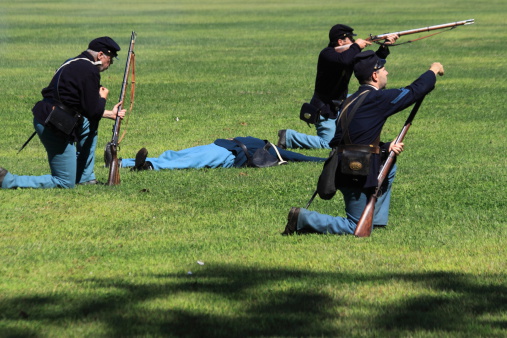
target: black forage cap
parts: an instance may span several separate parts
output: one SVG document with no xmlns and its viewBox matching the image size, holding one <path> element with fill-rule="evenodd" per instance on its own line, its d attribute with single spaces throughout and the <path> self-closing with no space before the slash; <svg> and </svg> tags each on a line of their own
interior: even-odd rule
<svg viewBox="0 0 507 338">
<path fill-rule="evenodd" d="M 103 36 L 105 37 L 100 37 L 93 40 L 89 43 L 88 49 L 90 49 L 97 52 L 101 51 L 108 55 L 112 57 L 117 57 L 117 52 L 120 51 L 120 46 L 111 38 L 107 36 Z"/>
</svg>

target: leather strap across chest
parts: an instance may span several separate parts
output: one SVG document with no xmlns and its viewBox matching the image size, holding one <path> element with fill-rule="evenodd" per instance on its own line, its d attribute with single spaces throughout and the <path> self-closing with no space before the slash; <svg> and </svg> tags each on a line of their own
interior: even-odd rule
<svg viewBox="0 0 507 338">
<path fill-rule="evenodd" d="M 380 144 L 380 136 L 379 134 L 373 144 L 368 145 L 364 145 L 354 144 L 351 140 L 349 130 L 349 126 L 354 116 L 358 109 L 362 104 L 370 90 L 366 90 L 359 94 L 356 98 L 346 105 L 342 112 L 340 116 L 340 122 L 342 129 L 342 140 L 344 143 L 344 145 L 338 145 L 338 152 L 343 152 L 344 149 L 351 150 L 363 151 L 367 151 L 376 154 L 380 154 L 379 142 Z M 350 105 L 357 100 L 349 114 L 347 111 Z"/>
</svg>

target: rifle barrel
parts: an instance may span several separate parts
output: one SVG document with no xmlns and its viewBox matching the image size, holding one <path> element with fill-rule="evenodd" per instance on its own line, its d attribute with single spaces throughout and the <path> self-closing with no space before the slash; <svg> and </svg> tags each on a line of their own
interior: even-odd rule
<svg viewBox="0 0 507 338">
<path fill-rule="evenodd" d="M 414 34 L 424 32 L 441 29 L 459 26 L 462 25 L 467 25 L 474 24 L 474 19 L 465 20 L 437 25 L 420 28 L 396 32 L 392 33 L 388 33 L 372 36 L 369 40 L 374 41 L 384 40 L 388 35 L 392 34 L 396 34 L 399 36 Z"/>
<path fill-rule="evenodd" d="M 133 30 L 131 37 L 131 41 L 129 47 L 128 54 L 127 52 L 127 57 L 124 74 L 120 93 L 119 102 L 123 100 L 125 95 L 125 91 L 127 84 L 130 68 L 130 66 L 133 50 L 134 45 L 136 37 L 136 34 Z"/>
<path fill-rule="evenodd" d="M 131 39 L 127 55 L 126 62 L 123 79 L 118 102 L 122 102 L 124 100 L 128 79 L 130 72 L 130 68 L 133 51 L 135 41 L 136 37 L 136 32 L 132 31 Z M 112 141 L 116 145 L 118 144 L 119 132 L 120 127 L 121 123 L 121 116 L 116 116 L 115 123 L 113 127 L 113 132 Z M 118 111 L 122 110 L 123 103 L 118 107 Z"/>
<path fill-rule="evenodd" d="M 109 151 L 111 155 L 111 162 L 109 166 L 109 175 L 107 185 L 116 185 L 120 184 L 120 179 L 118 159 L 117 154 L 119 142 L 119 134 L 121 123 L 121 117 L 117 114 L 113 128 L 113 132 L 111 141 L 106 145 L 106 151 Z M 131 62 L 133 61 L 132 57 L 134 53 L 134 46 L 136 37 L 136 33 L 132 31 L 131 39 L 128 52 L 127 57 L 123 79 L 119 98 L 119 102 L 122 102 L 118 107 L 118 112 L 122 109 L 123 101 L 125 96 L 125 92 L 130 71 Z"/>
</svg>

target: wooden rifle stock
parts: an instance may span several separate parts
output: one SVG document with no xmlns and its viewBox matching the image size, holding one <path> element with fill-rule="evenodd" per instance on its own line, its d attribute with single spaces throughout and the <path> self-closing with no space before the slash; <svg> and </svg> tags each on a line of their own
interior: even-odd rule
<svg viewBox="0 0 507 338">
<path fill-rule="evenodd" d="M 388 36 L 392 34 L 396 34 L 400 37 L 405 35 L 409 35 L 414 34 L 447 28 L 454 28 L 458 26 L 474 24 L 474 19 L 466 20 L 437 25 L 420 28 L 401 31 L 376 35 L 372 35 L 364 40 L 372 42 L 376 42 L 381 40 L 385 40 Z M 338 46 L 334 48 L 338 52 L 342 52 L 348 49 L 352 45 L 348 45 Z"/>
<path fill-rule="evenodd" d="M 111 162 L 109 168 L 109 173 L 107 185 L 116 185 L 120 184 L 119 164 L 117 154 L 119 143 L 119 138 L 121 122 L 121 118 L 117 115 L 113 128 L 113 132 L 111 141 L 106 145 L 106 152 L 109 151 L 111 155 Z M 122 85 L 119 98 L 119 102 L 123 102 L 125 97 L 125 92 L 127 87 L 127 83 L 131 68 L 131 64 L 133 59 L 134 51 L 134 47 L 136 36 L 136 34 L 133 30 L 131 37 L 131 39 L 126 62 Z M 119 112 L 122 108 L 123 103 L 117 108 Z"/>
<path fill-rule="evenodd" d="M 367 204 L 356 226 L 354 234 L 357 237 L 369 237 L 373 228 L 373 222 L 375 206 L 381 190 L 382 185 L 393 165 L 396 155 L 394 151 L 390 151 L 387 159 L 381 169 L 378 176 L 378 182 L 374 193 L 370 196 Z M 411 125 L 414 118 L 424 98 L 424 97 L 415 103 L 415 104 L 401 131 L 395 140 L 395 144 L 402 142 Z"/>
</svg>

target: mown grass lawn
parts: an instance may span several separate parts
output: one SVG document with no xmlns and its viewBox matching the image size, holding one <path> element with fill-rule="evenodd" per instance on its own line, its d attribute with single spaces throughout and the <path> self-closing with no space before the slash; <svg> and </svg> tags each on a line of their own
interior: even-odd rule
<svg viewBox="0 0 507 338">
<path fill-rule="evenodd" d="M 109 34 L 126 50 L 131 31 L 136 30 L 137 87 L 135 106 L 119 156 L 132 158 L 143 145 L 152 155 L 212 142 L 217 138 L 251 135 L 276 142 L 279 128 L 314 132 L 298 119 L 299 106 L 311 97 L 318 52 L 326 45 L 328 28 L 339 22 L 353 26 L 360 37 L 474 18 L 476 24 L 393 49 L 388 61 L 389 87 L 406 86 L 437 60 L 444 65 L 446 72 L 423 104 L 405 140 L 406 151 L 399 157 L 388 228 L 375 230 L 370 238 L 323 235 L 280 237 L 290 206 L 304 206 L 313 192 L 322 165 L 306 163 L 263 169 L 216 169 L 134 173 L 123 169 L 119 186 L 80 186 L 71 190 L 0 190 L 0 336 L 285 336 L 498 337 L 507 335 L 506 224 L 505 96 L 506 92 L 505 1 L 353 1 L 152 1 L 148 2 L 0 1 L 0 116 L 1 126 L 0 165 L 15 174 L 42 175 L 49 172 L 44 149 L 37 137 L 18 156 L 16 152 L 33 130 L 31 108 L 61 62 L 83 51 L 91 39 Z M 103 85 L 110 89 L 110 107 L 120 93 L 124 55 L 102 77 Z M 102 166 L 102 149 L 111 136 L 112 121 L 101 122 L 96 171 L 99 180 L 107 181 L 108 170 Z M 330 201 L 316 199 L 310 207 L 325 214 L 343 215 L 343 203 L 338 197 Z M 382 139 L 394 139 L 409 111 L 389 119 Z M 304 154 L 326 157 L 326 150 L 300 150 Z M 352 79 L 351 91 L 358 86 Z"/>
</svg>

